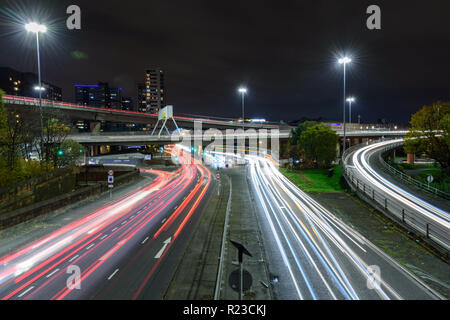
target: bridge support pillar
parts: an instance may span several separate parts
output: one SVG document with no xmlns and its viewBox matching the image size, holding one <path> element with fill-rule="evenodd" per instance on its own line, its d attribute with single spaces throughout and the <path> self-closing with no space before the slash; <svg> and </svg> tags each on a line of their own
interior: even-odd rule
<svg viewBox="0 0 450 320">
<path fill-rule="evenodd" d="M 390 157 L 393 162 L 395 162 L 396 152 L 395 148 L 394 150 L 393 148 L 390 153 Z"/>
<path fill-rule="evenodd" d="M 92 157 L 94 157 L 98 155 L 99 153 L 99 146 L 95 145 L 93 145 L 89 147 L 89 155 Z"/>
<path fill-rule="evenodd" d="M 91 121 L 90 124 L 90 132 L 93 133 L 99 133 L 101 129 L 101 122 L 99 121 Z"/>
</svg>

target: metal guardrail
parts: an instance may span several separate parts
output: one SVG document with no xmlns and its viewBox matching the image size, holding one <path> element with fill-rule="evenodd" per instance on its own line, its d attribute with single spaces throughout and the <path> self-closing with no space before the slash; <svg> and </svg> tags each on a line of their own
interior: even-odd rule
<svg viewBox="0 0 450 320">
<path fill-rule="evenodd" d="M 450 250 L 450 230 L 441 225 L 437 224 L 431 219 L 404 206 L 393 198 L 386 196 L 385 193 L 357 177 L 352 169 L 346 166 L 346 158 L 357 149 L 370 144 L 365 143 L 364 144 L 355 146 L 349 149 L 344 153 L 341 165 L 343 175 L 352 190 L 361 198 L 382 212 L 389 217 L 403 225 L 436 244 L 440 247 L 445 249 L 447 255 Z"/>
<path fill-rule="evenodd" d="M 384 168 L 390 173 L 400 178 L 404 182 L 415 186 L 425 191 L 446 199 L 450 199 L 450 194 L 431 186 L 411 177 L 411 176 L 407 175 L 390 165 L 384 160 L 380 153 L 379 158 L 380 162 Z M 403 145 L 403 142 L 400 143 L 392 144 L 383 149 L 383 153 L 399 147 Z"/>
</svg>

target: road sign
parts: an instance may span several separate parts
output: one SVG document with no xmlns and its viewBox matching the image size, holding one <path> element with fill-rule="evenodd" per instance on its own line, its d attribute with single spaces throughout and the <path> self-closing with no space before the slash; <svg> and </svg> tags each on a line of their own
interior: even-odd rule
<svg viewBox="0 0 450 320">
<path fill-rule="evenodd" d="M 108 184 L 113 184 L 114 182 L 114 176 L 108 176 Z"/>
<path fill-rule="evenodd" d="M 221 177 L 220 173 L 217 173 L 216 175 L 216 179 L 219 180 L 221 179 Z"/>
<path fill-rule="evenodd" d="M 114 171 L 113 170 L 109 170 L 108 173 L 109 176 L 113 176 L 114 175 Z"/>
<path fill-rule="evenodd" d="M 238 260 L 240 268 L 239 273 L 239 287 L 238 285 L 239 291 L 239 300 L 243 300 L 244 284 L 244 277 L 243 260 L 243 256 L 244 254 L 250 257 L 252 257 L 251 253 L 245 248 L 242 244 L 232 240 L 229 241 L 238 249 Z M 251 286 L 251 282 L 250 280 L 250 284 Z"/>
<path fill-rule="evenodd" d="M 430 174 L 427 178 L 428 183 L 432 183 L 434 181 L 434 177 L 431 175 Z"/>
</svg>

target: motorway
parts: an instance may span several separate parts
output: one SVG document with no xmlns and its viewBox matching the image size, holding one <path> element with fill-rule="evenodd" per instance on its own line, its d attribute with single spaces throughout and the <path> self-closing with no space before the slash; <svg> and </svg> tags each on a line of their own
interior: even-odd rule
<svg viewBox="0 0 450 320">
<path fill-rule="evenodd" d="M 364 185 L 365 193 L 384 207 L 399 220 L 403 220 L 407 225 L 412 227 L 421 234 L 426 236 L 444 248 L 450 250 L 450 216 L 448 212 L 436 206 L 405 190 L 391 182 L 373 169 L 371 163 L 374 157 L 378 157 L 380 152 L 388 146 L 402 142 L 402 139 L 381 142 L 359 148 L 347 154 L 344 160 L 347 171 L 347 175 L 359 180 L 360 189 Z"/>
<path fill-rule="evenodd" d="M 152 183 L 140 189 L 136 190 L 29 244 L 0 258 L 0 298 L 4 300 L 11 299 L 40 300 L 85 299 L 159 299 L 164 294 L 189 235 L 187 231 L 192 228 L 208 198 L 210 189 L 213 183 L 209 170 L 199 163 L 190 164 L 191 158 L 187 153 L 183 153 L 175 147 L 171 152 L 178 157 L 181 167 L 173 173 L 154 170 L 146 170 L 157 177 Z M 74 278 L 76 271 L 80 271 L 80 278 Z"/>
<path fill-rule="evenodd" d="M 259 213 L 264 243 L 272 273 L 280 275 L 278 281 L 278 296 L 282 299 L 320 300 L 397 299 L 441 299 L 439 295 L 381 251 L 366 239 L 339 220 L 330 212 L 284 177 L 270 158 L 249 156 L 249 178 L 260 209 Z"/>
</svg>

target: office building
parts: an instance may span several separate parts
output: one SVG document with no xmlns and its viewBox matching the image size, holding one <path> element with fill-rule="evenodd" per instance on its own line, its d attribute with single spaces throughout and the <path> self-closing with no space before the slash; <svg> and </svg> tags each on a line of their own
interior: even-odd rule
<svg viewBox="0 0 450 320">
<path fill-rule="evenodd" d="M 22 72 L 6 67 L 0 67 L 0 87 L 6 94 L 11 95 L 27 97 L 38 98 L 39 96 L 39 91 L 35 89 L 38 87 L 39 81 L 38 77 L 36 74 L 29 72 Z M 62 89 L 43 80 L 41 82 L 43 89 L 42 94 L 42 99 L 56 101 L 62 101 Z"/>
<path fill-rule="evenodd" d="M 78 104 L 88 106 L 106 108 L 121 109 L 122 105 L 121 88 L 110 87 L 108 83 L 104 82 L 100 82 L 96 85 L 88 84 L 79 84 L 75 85 L 75 102 Z"/>
<path fill-rule="evenodd" d="M 163 70 L 157 69 L 146 70 L 145 78 L 145 82 L 138 84 L 138 111 L 152 113 L 156 113 L 166 105 L 166 95 L 164 82 L 165 82 Z"/>
<path fill-rule="evenodd" d="M 122 101 L 121 108 L 122 110 L 131 111 L 135 111 L 135 109 L 134 105 L 135 99 L 131 97 L 122 97 Z"/>
</svg>

